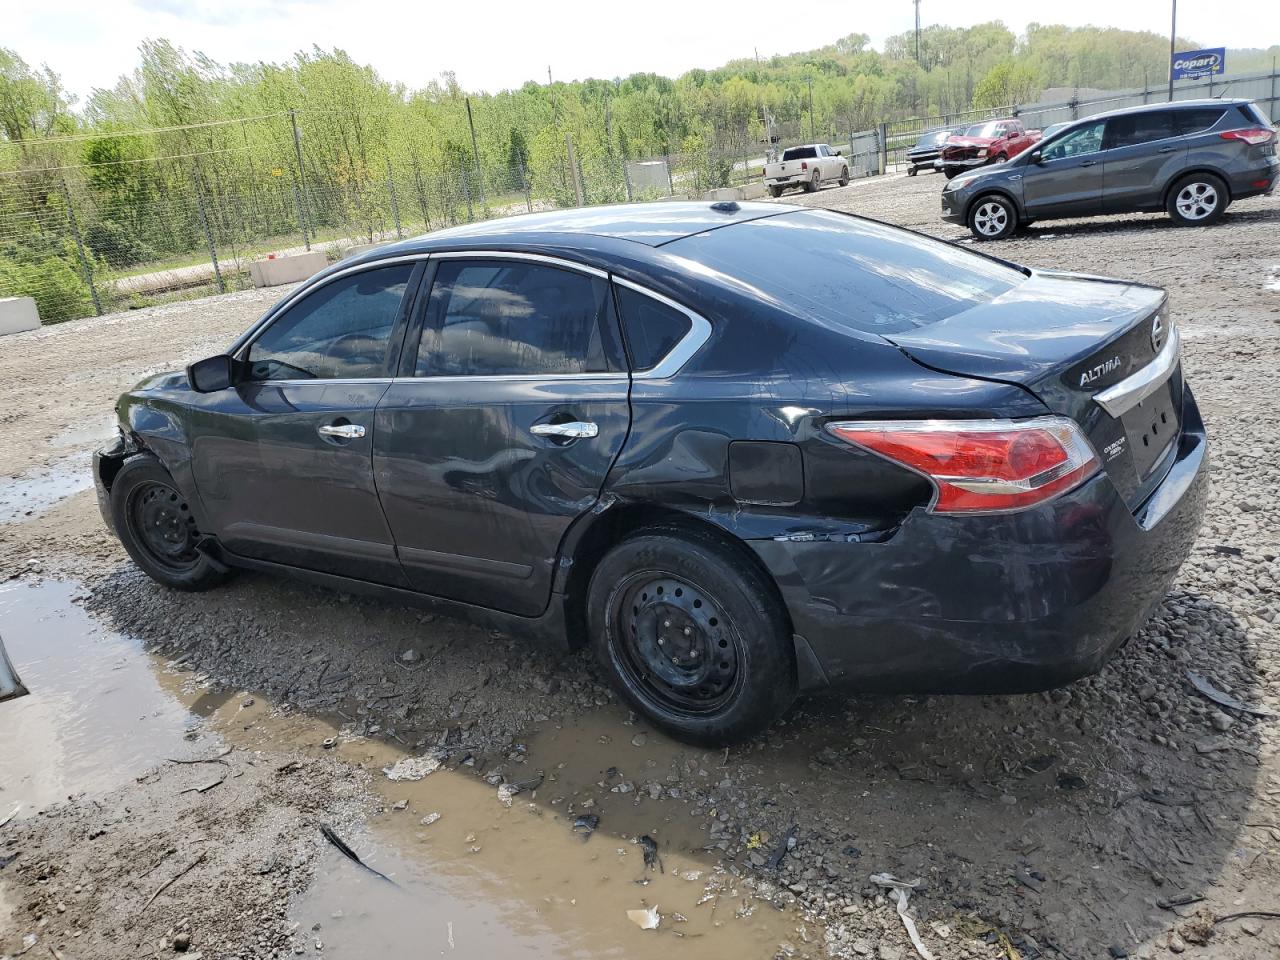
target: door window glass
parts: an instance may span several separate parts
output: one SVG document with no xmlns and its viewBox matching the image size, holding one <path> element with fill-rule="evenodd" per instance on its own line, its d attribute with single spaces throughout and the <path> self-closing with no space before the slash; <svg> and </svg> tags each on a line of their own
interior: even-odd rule
<svg viewBox="0 0 1280 960">
<path fill-rule="evenodd" d="M 1047 161 L 1095 153 L 1101 149 L 1103 133 L 1105 122 L 1097 122 L 1071 131 L 1062 136 L 1043 149 L 1041 158 Z"/>
<path fill-rule="evenodd" d="M 404 263 L 363 271 L 331 281 L 308 294 L 275 319 L 252 344 L 248 353 L 251 380 L 323 379 L 365 379 L 385 376 L 391 335 L 414 265 Z"/>
<path fill-rule="evenodd" d="M 1116 116 L 1107 121 L 1107 132 L 1108 148 L 1116 148 L 1141 144 L 1169 138 L 1175 135 L 1173 111 L 1162 110 Z"/>
<path fill-rule="evenodd" d="M 479 376 L 580 374 L 610 371 L 612 350 L 605 339 L 609 313 L 608 285 L 603 279 L 530 262 L 491 260 L 445 260 L 440 263 L 432 289 L 416 364 L 417 376 Z"/>
</svg>

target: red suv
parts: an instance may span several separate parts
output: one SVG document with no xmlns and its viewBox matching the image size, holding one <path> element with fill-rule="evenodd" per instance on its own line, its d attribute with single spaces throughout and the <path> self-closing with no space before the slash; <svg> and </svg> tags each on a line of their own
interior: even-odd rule
<svg viewBox="0 0 1280 960">
<path fill-rule="evenodd" d="M 1005 161 L 1025 150 L 1041 139 L 1041 130 L 1025 130 L 1021 121 L 1015 118 L 1003 118 L 984 121 L 948 138 L 935 165 L 942 169 L 946 177 L 950 178 L 967 169 Z"/>
</svg>

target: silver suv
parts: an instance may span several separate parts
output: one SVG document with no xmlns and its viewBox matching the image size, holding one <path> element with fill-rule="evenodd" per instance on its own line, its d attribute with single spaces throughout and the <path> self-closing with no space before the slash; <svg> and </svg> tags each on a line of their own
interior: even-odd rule
<svg viewBox="0 0 1280 960">
<path fill-rule="evenodd" d="M 942 219 L 969 226 L 975 236 L 983 240 L 1002 239 L 1032 221 L 1163 210 L 1179 225 L 1203 225 L 1218 219 L 1231 201 L 1272 192 L 1280 176 L 1276 131 L 1254 102 L 1240 99 L 1186 101 L 1118 110 L 1073 122 L 1012 160 L 955 177 L 946 184 L 942 196 Z"/>
</svg>

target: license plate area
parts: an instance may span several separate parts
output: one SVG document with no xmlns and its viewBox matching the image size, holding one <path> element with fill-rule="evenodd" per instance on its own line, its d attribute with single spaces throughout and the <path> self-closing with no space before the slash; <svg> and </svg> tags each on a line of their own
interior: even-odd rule
<svg viewBox="0 0 1280 960">
<path fill-rule="evenodd" d="M 1121 421 L 1126 434 L 1133 467 L 1140 481 L 1146 480 L 1161 461 L 1171 445 L 1176 442 L 1180 432 L 1177 406 L 1174 400 L 1172 379 L 1152 395 L 1124 414 Z"/>
</svg>

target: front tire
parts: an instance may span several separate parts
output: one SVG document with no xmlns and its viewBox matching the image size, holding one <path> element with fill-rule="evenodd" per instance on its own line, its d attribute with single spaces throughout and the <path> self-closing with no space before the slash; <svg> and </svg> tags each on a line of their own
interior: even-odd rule
<svg viewBox="0 0 1280 960">
<path fill-rule="evenodd" d="M 850 177 L 848 167 L 846 166 L 842 167 L 842 171 L 838 181 L 839 186 L 844 187 L 848 185 L 850 181 Z"/>
<path fill-rule="evenodd" d="M 1005 239 L 1017 229 L 1017 212 L 1012 202 L 1003 196 L 996 194 L 989 194 L 979 197 L 971 206 L 968 217 L 968 224 L 974 236 L 983 241 Z"/>
<path fill-rule="evenodd" d="M 148 576 L 165 586 L 186 591 L 206 590 L 223 583 L 231 574 L 195 549 L 200 535 L 192 511 L 168 471 L 152 456 L 139 454 L 124 463 L 113 480 L 110 493 L 113 520 L 117 534 L 127 553 Z"/>
<path fill-rule="evenodd" d="M 917 175 L 918 171 L 917 167 L 912 166 L 908 168 L 907 174 L 909 177 L 913 177 Z"/>
<path fill-rule="evenodd" d="M 788 620 L 772 586 L 746 556 L 738 556 L 710 534 L 665 527 L 643 531 L 611 549 L 594 571 L 587 594 L 587 619 L 594 654 L 620 694 L 653 724 L 678 740 L 706 746 L 719 746 L 741 741 L 767 729 L 795 699 L 798 676 Z"/>
<path fill-rule="evenodd" d="M 1211 174 L 1194 173 L 1178 180 L 1170 190 L 1165 208 L 1174 223 L 1180 226 L 1201 226 L 1215 222 L 1222 216 L 1230 200 L 1228 188 L 1221 179 Z"/>
</svg>

